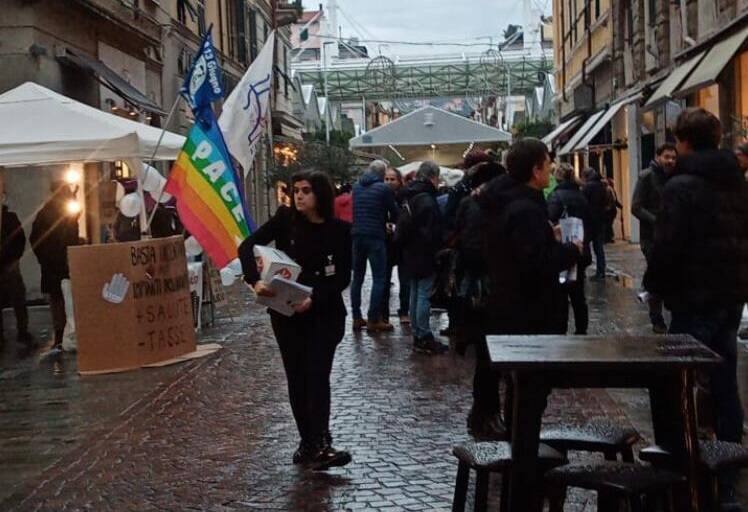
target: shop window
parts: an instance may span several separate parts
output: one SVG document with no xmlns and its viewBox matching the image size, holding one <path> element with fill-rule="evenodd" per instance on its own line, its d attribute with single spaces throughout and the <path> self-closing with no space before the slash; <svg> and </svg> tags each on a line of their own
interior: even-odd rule
<svg viewBox="0 0 748 512">
<path fill-rule="evenodd" d="M 664 105 L 665 140 L 669 142 L 675 142 L 675 138 L 674 131 L 677 120 L 678 117 L 685 107 L 683 99 L 676 101 L 669 101 Z"/>
<path fill-rule="evenodd" d="M 237 60 L 243 64 L 247 64 L 246 24 L 246 0 L 235 0 L 234 6 L 234 26 L 235 36 L 236 56 Z"/>
<path fill-rule="evenodd" d="M 701 107 L 710 112 L 719 118 L 720 117 L 719 106 L 719 87 L 716 83 L 714 85 L 700 89 L 697 93 L 696 98 L 697 106 Z"/>
<path fill-rule="evenodd" d="M 179 1 L 177 3 L 177 18 L 180 23 L 185 24 L 186 22 L 186 7 L 184 3 L 185 2 Z"/>
<path fill-rule="evenodd" d="M 196 7 L 197 11 L 198 33 L 200 37 L 204 36 L 207 30 L 206 26 L 205 11 L 205 5 L 203 1 L 199 1 Z"/>
<path fill-rule="evenodd" d="M 289 96 L 289 87 L 288 56 L 288 49 L 284 44 L 283 49 L 283 60 L 284 82 L 284 94 L 287 99 Z"/>
<path fill-rule="evenodd" d="M 734 61 L 735 65 L 735 99 L 736 103 L 733 123 L 736 137 L 742 140 L 748 138 L 748 50 L 737 56 Z"/>
<path fill-rule="evenodd" d="M 115 179 L 122 180 L 130 179 L 134 177 L 133 173 L 129 166 L 123 161 L 114 161 L 114 175 Z"/>
<path fill-rule="evenodd" d="M 647 0 L 648 16 L 648 25 L 651 27 L 655 27 L 656 15 L 656 0 Z"/>
<path fill-rule="evenodd" d="M 249 18 L 249 41 L 250 57 L 251 61 L 255 60 L 258 54 L 258 43 L 257 20 L 257 13 L 254 9 L 250 9 L 248 14 Z"/>
</svg>

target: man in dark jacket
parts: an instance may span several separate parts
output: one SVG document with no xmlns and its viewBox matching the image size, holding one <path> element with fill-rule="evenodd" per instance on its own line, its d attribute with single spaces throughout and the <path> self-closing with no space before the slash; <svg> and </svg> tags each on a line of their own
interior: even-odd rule
<svg viewBox="0 0 748 512">
<path fill-rule="evenodd" d="M 600 174 L 594 168 L 588 168 L 583 172 L 583 176 L 585 183 L 582 189 L 584 195 L 588 202 L 590 209 L 590 238 L 595 255 L 596 267 L 596 273 L 593 280 L 605 280 L 606 262 L 604 249 L 609 201 L 606 185 L 602 181 Z"/>
<path fill-rule="evenodd" d="M 2 211 L 0 215 L 0 346 L 4 341 L 4 331 L 2 309 L 7 306 L 13 307 L 16 320 L 17 342 L 29 345 L 33 344 L 33 338 L 28 330 L 29 319 L 26 304 L 26 291 L 19 264 L 25 250 L 26 236 L 16 213 L 9 210 L 6 205 L 2 205 Z"/>
<path fill-rule="evenodd" d="M 401 263 L 411 279 L 410 292 L 410 305 L 411 325 L 415 350 L 428 353 L 443 353 L 447 348 L 435 340 L 430 328 L 430 297 L 434 281 L 436 253 L 441 249 L 443 242 L 443 221 L 436 199 L 440 168 L 436 163 L 425 160 L 418 169 L 415 181 L 406 187 L 402 194 L 405 203 L 404 207 L 408 213 L 403 214 L 395 229 L 395 241 L 402 249 Z"/>
<path fill-rule="evenodd" d="M 646 289 L 659 294 L 672 314 L 670 333 L 690 333 L 720 355 L 724 361 L 709 376 L 716 420 L 716 435 L 719 440 L 741 443 L 743 429 L 743 414 L 737 384 L 737 332 L 741 317 L 742 306 L 748 298 L 748 188 L 732 152 L 717 149 L 721 136 L 721 124 L 714 115 L 701 108 L 690 108 L 679 114 L 674 131 L 677 141 L 678 160 L 674 173 L 664 186 L 662 209 L 656 220 L 651 260 L 645 276 Z M 730 500 L 732 477 L 721 480 L 725 492 L 720 494 Z"/>
<path fill-rule="evenodd" d="M 41 266 L 41 291 L 48 295 L 54 330 L 54 350 L 61 350 L 66 321 L 65 304 L 61 286 L 62 279 L 69 279 L 67 248 L 78 244 L 78 219 L 79 213 L 69 209 L 69 204 L 76 199 L 65 182 L 55 181 L 51 187 L 52 196 L 38 213 L 33 223 L 30 239 L 31 246 Z"/>
<path fill-rule="evenodd" d="M 386 248 L 386 224 L 388 217 L 396 220 L 399 212 L 392 190 L 384 182 L 384 177 L 387 166 L 385 162 L 378 160 L 373 162 L 353 188 L 353 224 L 352 228 L 353 250 L 353 278 L 351 286 L 351 305 L 353 316 L 353 330 L 361 330 L 365 325 L 370 333 L 393 329 L 391 325 L 384 322 L 380 311 L 384 294 L 387 261 Z M 372 284 L 368 314 L 368 322 L 363 320 L 361 310 L 361 290 L 365 275 L 367 260 L 372 267 Z"/>
<path fill-rule="evenodd" d="M 487 306 L 487 332 L 498 334 L 563 334 L 564 293 L 559 282 L 559 273 L 576 265 L 584 248 L 581 242 L 564 244 L 560 242 L 560 230 L 552 228 L 548 216 L 547 205 L 542 192 L 549 182 L 551 165 L 546 145 L 533 137 L 517 141 L 510 149 L 507 158 L 507 174 L 490 182 L 479 199 L 486 224 L 484 249 L 489 281 L 489 292 Z"/>
<path fill-rule="evenodd" d="M 675 167 L 677 155 L 675 145 L 666 142 L 657 149 L 655 158 L 637 181 L 632 200 L 632 213 L 640 222 L 640 247 L 649 265 L 653 241 L 655 223 L 662 208 L 662 195 L 666 180 L 672 173 Z M 667 333 L 667 326 L 664 320 L 662 298 L 648 290 L 647 300 L 653 331 L 658 334 Z"/>
<path fill-rule="evenodd" d="M 581 219 L 583 223 L 585 234 L 584 253 L 577 267 L 577 279 L 562 284 L 569 301 L 564 300 L 567 312 L 562 319 L 565 333 L 568 327 L 568 305 L 571 301 L 575 322 L 575 335 L 587 335 L 589 320 L 588 308 L 585 295 L 585 273 L 587 265 L 591 262 L 591 257 L 589 245 L 590 217 L 589 205 L 576 181 L 573 168 L 568 164 L 564 163 L 559 166 L 555 174 L 558 184 L 548 198 L 549 220 L 555 225 L 564 217 L 575 217 Z"/>
</svg>

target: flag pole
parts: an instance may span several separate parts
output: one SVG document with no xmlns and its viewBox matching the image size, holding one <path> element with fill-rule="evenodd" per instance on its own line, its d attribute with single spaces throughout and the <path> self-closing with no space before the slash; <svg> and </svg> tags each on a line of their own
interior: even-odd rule
<svg viewBox="0 0 748 512">
<path fill-rule="evenodd" d="M 275 159 L 274 147 L 273 128 L 272 118 L 273 114 L 272 103 L 269 101 L 269 106 L 267 130 L 267 136 L 269 147 L 270 159 L 269 166 L 266 166 L 264 179 L 265 183 L 265 197 L 268 219 L 271 215 L 270 208 L 271 208 L 270 201 L 270 189 L 271 185 L 270 180 L 270 168 L 275 169 L 276 164 Z M 274 88 L 271 87 L 271 93 L 274 93 Z"/>
<path fill-rule="evenodd" d="M 182 97 L 182 94 L 177 94 L 177 96 L 164 123 L 164 125 L 152 155 L 149 161 L 153 162 L 171 120 L 174 115 Z M 156 211 L 164 192 L 164 188 L 162 188 L 157 199 L 153 209 L 147 221 L 145 228 L 141 227 L 141 237 L 145 237 L 145 239 L 151 239 L 151 232 L 150 227 Z M 150 167 L 146 169 L 142 180 L 145 184 Z M 145 209 L 145 203 L 143 200 L 142 208 Z"/>
</svg>

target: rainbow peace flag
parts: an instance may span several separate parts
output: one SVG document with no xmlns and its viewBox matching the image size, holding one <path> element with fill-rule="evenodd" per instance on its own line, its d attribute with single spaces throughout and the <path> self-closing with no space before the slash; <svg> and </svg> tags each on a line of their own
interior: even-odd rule
<svg viewBox="0 0 748 512">
<path fill-rule="evenodd" d="M 223 138 L 211 110 L 207 114 L 198 119 L 188 135 L 184 146 L 172 168 L 165 190 L 176 198 L 179 217 L 186 228 L 197 240 L 219 270 L 238 257 L 237 247 L 251 232 L 250 226 L 254 225 L 246 210 L 241 194 L 241 183 L 236 174 Z"/>
</svg>

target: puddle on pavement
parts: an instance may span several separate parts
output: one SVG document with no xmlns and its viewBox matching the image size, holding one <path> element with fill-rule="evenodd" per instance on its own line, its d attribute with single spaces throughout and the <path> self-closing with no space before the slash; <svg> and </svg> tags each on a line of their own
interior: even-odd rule
<svg viewBox="0 0 748 512">
<path fill-rule="evenodd" d="M 630 289 L 636 288 L 636 284 L 635 279 L 631 276 L 626 274 L 618 273 L 616 276 L 616 280 L 625 288 L 632 288 Z"/>
</svg>

